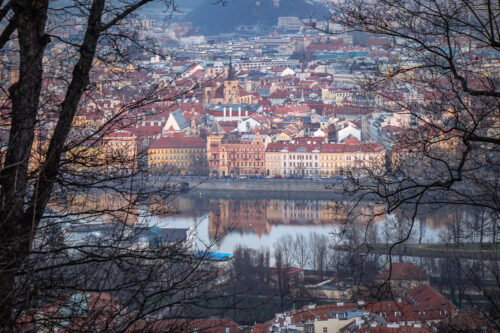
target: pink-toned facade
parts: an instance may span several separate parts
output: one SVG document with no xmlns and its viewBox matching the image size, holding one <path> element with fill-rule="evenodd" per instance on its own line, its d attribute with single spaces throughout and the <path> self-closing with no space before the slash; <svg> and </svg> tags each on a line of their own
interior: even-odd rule
<svg viewBox="0 0 500 333">
<path fill-rule="evenodd" d="M 266 138 L 258 134 L 250 133 L 243 134 L 235 133 L 224 134 L 220 126 L 217 125 L 215 131 L 211 134 L 207 136 L 207 151 L 209 166 L 209 171 L 211 176 L 225 177 L 226 176 L 236 177 L 243 176 L 264 176 L 266 168 L 265 161 Z"/>
</svg>

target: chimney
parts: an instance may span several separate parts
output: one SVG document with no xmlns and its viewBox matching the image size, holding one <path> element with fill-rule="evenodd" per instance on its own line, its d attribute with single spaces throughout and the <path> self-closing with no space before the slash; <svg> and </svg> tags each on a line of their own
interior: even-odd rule
<svg viewBox="0 0 500 333">
<path fill-rule="evenodd" d="M 226 118 L 226 109 L 224 106 L 223 111 L 223 119 L 225 122 Z"/>
</svg>

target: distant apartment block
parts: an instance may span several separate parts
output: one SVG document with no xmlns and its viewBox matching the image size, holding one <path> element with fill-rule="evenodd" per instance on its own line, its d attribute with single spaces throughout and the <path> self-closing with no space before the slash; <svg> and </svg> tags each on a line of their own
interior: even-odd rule
<svg viewBox="0 0 500 333">
<path fill-rule="evenodd" d="M 287 30 L 300 30 L 303 25 L 301 21 L 298 17 L 294 16 L 291 16 L 287 17 L 279 17 L 278 20 L 278 29 Z"/>
</svg>

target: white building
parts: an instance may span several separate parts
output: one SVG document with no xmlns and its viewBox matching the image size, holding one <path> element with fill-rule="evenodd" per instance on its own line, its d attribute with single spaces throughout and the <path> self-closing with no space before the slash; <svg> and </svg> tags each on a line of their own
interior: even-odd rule
<svg viewBox="0 0 500 333">
<path fill-rule="evenodd" d="M 349 123 L 347 126 L 337 131 L 337 143 L 342 143 L 344 139 L 350 136 L 356 138 L 360 141 L 361 141 L 361 130 Z"/>
<path fill-rule="evenodd" d="M 248 132 L 255 128 L 259 128 L 263 125 L 261 123 L 256 120 L 252 118 L 249 118 L 242 120 L 238 123 L 237 130 L 239 132 Z"/>
<path fill-rule="evenodd" d="M 180 44 L 185 46 L 198 45 L 203 44 L 207 41 L 206 40 L 205 36 L 201 35 L 187 35 L 189 36 L 184 36 L 180 38 Z"/>
<path fill-rule="evenodd" d="M 289 30 L 299 30 L 302 28 L 303 24 L 299 17 L 294 16 L 291 16 L 287 17 L 279 17 L 278 20 L 278 29 Z"/>
</svg>

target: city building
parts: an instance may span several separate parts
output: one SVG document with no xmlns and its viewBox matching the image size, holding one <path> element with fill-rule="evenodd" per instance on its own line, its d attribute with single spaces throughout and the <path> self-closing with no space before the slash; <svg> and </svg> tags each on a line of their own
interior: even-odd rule
<svg viewBox="0 0 500 333">
<path fill-rule="evenodd" d="M 368 169 L 383 169 L 385 165 L 385 150 L 383 146 L 374 142 L 360 143 L 356 138 L 346 138 L 342 144 L 338 144 L 328 143 L 321 146 L 320 160 L 321 162 L 321 177 L 335 177 L 345 175 L 350 173 L 353 175 L 360 175 L 366 173 Z"/>
<path fill-rule="evenodd" d="M 220 154 L 219 176 L 265 176 L 265 156 L 266 138 L 258 134 L 248 133 L 241 135 L 237 133 L 230 133 L 222 138 L 220 145 L 221 156 Z"/>
<path fill-rule="evenodd" d="M 207 144 L 202 138 L 196 137 L 174 136 L 172 137 L 162 137 L 150 146 L 148 150 L 148 166 L 150 171 L 157 172 L 170 172 L 182 174 L 194 174 L 203 175 L 207 173 Z"/>
<path fill-rule="evenodd" d="M 266 150 L 266 160 L 268 159 L 267 155 L 269 152 L 269 169 L 265 171 L 267 176 L 279 175 L 285 177 L 312 177 L 319 176 L 320 166 L 319 159 L 321 144 L 319 141 L 312 138 L 306 138 L 310 140 L 299 142 L 294 141 L 278 142 L 270 144 Z M 277 167 L 278 157 L 279 155 L 279 174 Z"/>
<path fill-rule="evenodd" d="M 391 288 L 391 292 L 395 295 L 404 295 L 409 290 L 423 284 L 430 285 L 430 278 L 427 273 L 413 263 L 399 262 L 393 262 L 395 263 L 388 264 L 386 268 L 377 276 L 376 281 L 378 284 L 389 283 Z"/>
</svg>

